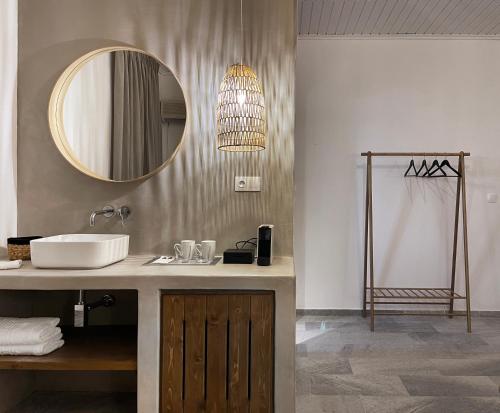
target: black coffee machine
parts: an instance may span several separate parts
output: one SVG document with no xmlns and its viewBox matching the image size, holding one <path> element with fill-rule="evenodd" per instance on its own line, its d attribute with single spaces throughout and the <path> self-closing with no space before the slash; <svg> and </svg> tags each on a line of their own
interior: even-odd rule
<svg viewBox="0 0 500 413">
<path fill-rule="evenodd" d="M 260 225 L 258 229 L 257 244 L 257 265 L 262 266 L 268 266 L 272 264 L 272 260 L 273 250 L 272 245 L 273 235 L 273 231 L 274 225 L 269 225 Z"/>
</svg>

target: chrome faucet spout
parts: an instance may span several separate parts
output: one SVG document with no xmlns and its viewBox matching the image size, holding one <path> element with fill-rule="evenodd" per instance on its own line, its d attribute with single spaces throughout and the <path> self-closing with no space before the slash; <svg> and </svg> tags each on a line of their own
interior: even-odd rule
<svg viewBox="0 0 500 413">
<path fill-rule="evenodd" d="M 97 215 L 103 215 L 108 218 L 109 218 L 115 215 L 116 211 L 114 207 L 110 206 L 106 206 L 102 209 L 93 211 L 90 216 L 90 226 L 93 227 L 95 226 L 95 220 Z"/>
<path fill-rule="evenodd" d="M 98 212 L 97 211 L 93 211 L 91 215 L 90 216 L 90 226 L 93 227 L 95 226 L 95 219 L 98 214 Z"/>
</svg>

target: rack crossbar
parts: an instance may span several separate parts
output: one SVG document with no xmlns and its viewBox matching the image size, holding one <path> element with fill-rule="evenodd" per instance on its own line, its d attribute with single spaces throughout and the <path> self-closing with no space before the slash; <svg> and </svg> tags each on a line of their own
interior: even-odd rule
<svg viewBox="0 0 500 413">
<path fill-rule="evenodd" d="M 461 155 L 466 156 L 470 156 L 470 152 L 410 152 L 362 152 L 360 155 L 365 157 L 369 155 L 373 156 L 382 157 L 405 157 L 409 156 L 426 157 L 449 157 L 453 156 L 460 157 Z"/>
<path fill-rule="evenodd" d="M 384 305 L 444 305 L 448 306 L 450 302 L 438 302 L 434 301 L 430 302 L 430 301 L 421 302 L 409 301 L 380 301 L 380 299 L 377 300 L 379 301 L 374 301 L 375 304 Z M 371 304 L 371 301 L 367 301 L 368 304 Z"/>
</svg>

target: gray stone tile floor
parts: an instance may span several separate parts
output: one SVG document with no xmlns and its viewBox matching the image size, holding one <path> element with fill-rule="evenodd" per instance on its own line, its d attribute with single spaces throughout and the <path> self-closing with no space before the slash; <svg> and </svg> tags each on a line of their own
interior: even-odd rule
<svg viewBox="0 0 500 413">
<path fill-rule="evenodd" d="M 302 316 L 297 318 L 296 329 L 296 413 L 500 413 L 500 317 L 473 317 L 473 334 L 467 334 L 464 316 L 455 318 L 414 316 L 381 316 L 376 319 L 376 332 L 369 331 L 369 321 L 360 316 Z"/>
</svg>

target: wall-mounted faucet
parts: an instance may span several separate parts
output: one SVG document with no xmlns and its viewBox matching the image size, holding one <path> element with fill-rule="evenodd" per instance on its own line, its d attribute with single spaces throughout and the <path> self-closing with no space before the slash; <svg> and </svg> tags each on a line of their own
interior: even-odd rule
<svg viewBox="0 0 500 413">
<path fill-rule="evenodd" d="M 97 215 L 102 215 L 107 218 L 110 218 L 116 215 L 118 215 L 120 218 L 123 225 L 125 221 L 129 216 L 131 212 L 130 208 L 127 206 L 122 206 L 116 209 L 113 207 L 108 205 L 100 210 L 96 210 L 91 212 L 90 219 L 90 226 L 93 227 L 95 226 L 95 220 Z"/>
</svg>

